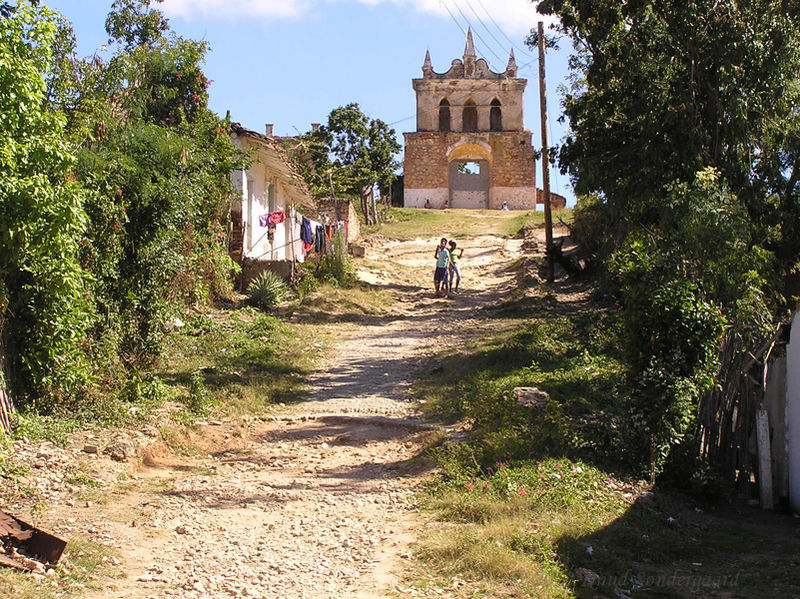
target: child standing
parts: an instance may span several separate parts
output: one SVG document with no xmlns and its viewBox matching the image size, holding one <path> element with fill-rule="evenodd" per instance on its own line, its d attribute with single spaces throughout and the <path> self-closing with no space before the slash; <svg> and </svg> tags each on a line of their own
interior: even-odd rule
<svg viewBox="0 0 800 599">
<path fill-rule="evenodd" d="M 459 264 L 458 262 L 463 254 L 463 248 L 460 248 L 457 254 L 457 244 L 453 239 L 449 243 L 450 264 L 449 267 L 449 289 L 451 293 L 459 294 L 459 290 L 458 290 L 461 278 Z M 453 288 L 453 282 L 455 278 L 455 288 Z"/>
<path fill-rule="evenodd" d="M 438 298 L 443 291 L 445 297 L 448 297 L 448 268 L 450 261 L 450 253 L 447 247 L 447 238 L 442 238 L 435 251 L 436 265 L 434 276 L 435 294 Z"/>
</svg>

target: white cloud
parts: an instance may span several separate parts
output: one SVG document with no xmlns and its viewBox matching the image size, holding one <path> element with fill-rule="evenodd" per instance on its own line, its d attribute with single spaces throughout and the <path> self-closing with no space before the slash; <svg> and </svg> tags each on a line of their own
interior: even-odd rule
<svg viewBox="0 0 800 599">
<path fill-rule="evenodd" d="M 401 5 L 407 5 L 420 11 L 438 15 L 450 21 L 454 18 L 465 27 L 467 22 L 472 25 L 474 31 L 484 37 L 489 44 L 493 42 L 492 34 L 503 40 L 497 29 L 497 25 L 518 44 L 519 37 L 528 33 L 542 17 L 536 11 L 534 3 L 527 0 L 355 0 L 367 4 L 377 4 L 383 2 L 391 2 Z"/>
<path fill-rule="evenodd" d="M 495 23 L 518 44 L 522 36 L 528 33 L 542 17 L 536 12 L 534 4 L 527 0 L 165 0 L 160 8 L 169 16 L 180 16 L 186 18 L 212 18 L 219 19 L 300 17 L 312 11 L 314 6 L 326 2 L 356 2 L 373 6 L 386 3 L 391 3 L 424 13 L 431 14 L 450 21 L 454 18 L 464 26 L 469 21 L 476 33 L 486 38 L 491 38 L 487 28 L 499 39 L 503 39 L 496 28 Z"/>
<path fill-rule="evenodd" d="M 163 4 L 157 7 L 169 16 L 178 16 L 189 19 L 198 17 L 202 18 L 227 19 L 262 17 L 282 18 L 299 16 L 313 5 L 313 0 L 164 0 Z"/>
</svg>

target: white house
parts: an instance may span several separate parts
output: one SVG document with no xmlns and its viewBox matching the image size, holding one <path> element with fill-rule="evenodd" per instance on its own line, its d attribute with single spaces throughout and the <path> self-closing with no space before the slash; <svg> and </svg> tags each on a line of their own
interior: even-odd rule
<svg viewBox="0 0 800 599">
<path fill-rule="evenodd" d="M 234 259 L 242 263 L 245 282 L 266 267 L 288 275 L 291 264 L 304 261 L 303 243 L 300 237 L 301 211 L 311 215 L 315 205 L 302 177 L 295 171 L 279 141 L 272 136 L 272 127 L 267 125 L 267 134 L 258 133 L 233 122 L 231 126 L 231 137 L 235 146 L 251 152 L 252 163 L 248 169 L 232 172 L 232 181 L 237 193 L 232 199 L 230 252 Z"/>
</svg>

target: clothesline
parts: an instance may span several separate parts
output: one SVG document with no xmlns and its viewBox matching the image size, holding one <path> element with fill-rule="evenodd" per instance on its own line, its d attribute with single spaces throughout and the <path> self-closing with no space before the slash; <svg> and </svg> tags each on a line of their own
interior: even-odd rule
<svg viewBox="0 0 800 599">
<path fill-rule="evenodd" d="M 257 260 L 262 258 L 269 254 L 281 249 L 295 246 L 298 240 L 294 239 L 295 233 L 294 228 L 299 225 L 298 221 L 297 214 L 291 214 L 287 220 L 291 223 L 292 230 L 289 241 L 277 246 L 271 246 L 270 249 L 255 257 L 253 259 Z M 314 232 L 317 227 L 324 228 L 330 226 L 334 228 L 333 234 L 340 231 L 346 231 L 347 225 L 347 221 L 342 220 L 335 222 L 331 222 L 326 225 L 310 219 L 307 219 L 310 223 Z M 258 244 L 268 232 L 266 232 L 260 236 L 256 242 Z M 332 241 L 330 238 L 325 241 Z M 309 252 L 304 250 L 304 254 Z M 316 251 L 320 251 L 318 248 Z"/>
</svg>

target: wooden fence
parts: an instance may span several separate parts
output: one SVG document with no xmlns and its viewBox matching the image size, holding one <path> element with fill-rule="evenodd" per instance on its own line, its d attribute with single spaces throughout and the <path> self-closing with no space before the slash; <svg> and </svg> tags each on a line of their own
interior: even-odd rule
<svg viewBox="0 0 800 599">
<path fill-rule="evenodd" d="M 734 333 L 729 333 L 724 340 L 720 360 L 721 365 L 717 384 L 701 401 L 699 407 L 699 420 L 701 436 L 701 453 L 710 463 L 718 468 L 723 477 L 741 487 L 755 480 L 762 488 L 771 474 L 763 461 L 759 468 L 759 458 L 763 459 L 769 455 L 768 442 L 764 448 L 763 430 L 758 430 L 757 422 L 763 416 L 770 360 L 784 342 L 782 338 L 790 323 L 780 324 L 773 336 L 749 345 Z"/>
</svg>

